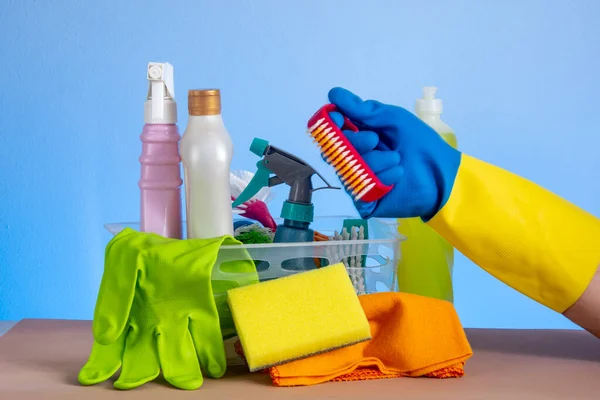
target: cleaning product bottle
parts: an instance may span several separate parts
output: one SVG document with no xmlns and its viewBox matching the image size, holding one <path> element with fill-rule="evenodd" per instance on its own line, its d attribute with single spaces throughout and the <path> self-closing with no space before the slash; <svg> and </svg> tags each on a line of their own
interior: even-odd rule
<svg viewBox="0 0 600 400">
<path fill-rule="evenodd" d="M 314 215 L 314 206 L 312 202 L 313 192 L 324 189 L 330 189 L 339 190 L 340 188 L 331 186 L 315 169 L 303 160 L 292 154 L 270 144 L 265 139 L 255 138 L 252 143 L 250 149 L 254 154 L 262 158 L 257 163 L 257 170 L 253 178 L 232 204 L 234 208 L 248 200 L 263 188 L 275 186 L 284 183 L 290 187 L 288 197 L 284 202 L 280 216 L 283 220 L 283 224 L 278 225 L 275 232 L 274 243 L 314 242 L 315 231 L 310 228 Z M 291 258 L 282 262 L 282 268 L 286 270 L 307 270 L 317 268 L 314 258 Z M 315 174 L 324 181 L 325 187 L 313 188 L 312 178 Z"/>
<path fill-rule="evenodd" d="M 182 237 L 182 220 L 181 189 L 182 183 L 180 168 L 179 142 L 180 138 L 177 122 L 177 108 L 174 96 L 173 67 L 168 63 L 160 63 L 152 62 L 148 64 L 147 77 L 149 84 L 149 89 L 144 109 L 145 126 L 140 137 L 142 144 L 142 151 L 139 161 L 141 165 L 141 175 L 138 185 L 140 189 L 141 201 L 140 230 L 146 232 L 152 232 L 168 237 L 178 239 Z"/>
<path fill-rule="evenodd" d="M 401 242 L 401 258 L 397 268 L 398 286 L 399 291 L 417 294 L 453 302 L 453 295 L 452 276 L 454 260 L 454 248 L 418 217 L 417 218 L 398 219 L 398 232 L 408 239 Z M 442 106 L 442 100 L 434 98 L 438 88 L 429 86 L 423 88 L 423 98 L 417 99 L 415 109 L 416 115 L 433 128 L 448 143 L 455 148 L 457 148 L 456 136 L 451 128 L 441 120 Z"/>
<path fill-rule="evenodd" d="M 221 97 L 219 88 L 205 90 L 189 90 L 188 95 L 188 105 L 189 117 L 187 126 L 180 143 L 180 150 L 184 172 L 186 203 L 187 238 L 212 238 L 227 235 L 233 236 L 233 225 L 231 192 L 230 187 L 230 169 L 233 153 L 233 144 L 224 123 L 221 112 Z"/>
</svg>

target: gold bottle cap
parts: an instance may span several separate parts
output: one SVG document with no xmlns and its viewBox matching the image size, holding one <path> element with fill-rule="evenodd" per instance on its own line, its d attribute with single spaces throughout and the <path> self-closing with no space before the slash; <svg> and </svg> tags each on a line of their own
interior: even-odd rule
<svg viewBox="0 0 600 400">
<path fill-rule="evenodd" d="M 210 115 L 216 115 L 221 113 L 220 89 L 205 89 L 203 90 L 188 90 L 188 107 L 189 115 L 195 116 Z"/>
</svg>

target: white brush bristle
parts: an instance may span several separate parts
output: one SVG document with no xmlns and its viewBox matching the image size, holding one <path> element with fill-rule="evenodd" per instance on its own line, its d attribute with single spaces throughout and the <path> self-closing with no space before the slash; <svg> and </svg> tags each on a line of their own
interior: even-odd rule
<svg viewBox="0 0 600 400">
<path fill-rule="evenodd" d="M 321 149 L 321 155 L 327 163 L 333 166 L 341 181 L 345 188 L 351 192 L 350 194 L 355 200 L 359 200 L 375 186 L 375 183 L 371 183 L 372 179 L 368 178 L 368 174 L 363 172 L 366 170 L 359 164 L 355 165 L 357 162 L 351 154 L 348 158 L 347 156 L 351 151 L 343 151 L 347 149 L 340 138 L 334 138 L 336 131 L 331 127 L 326 127 L 330 124 L 324 118 L 320 118 L 315 124 L 308 128 L 306 132 Z M 351 172 L 347 179 L 342 178 L 350 171 Z"/>
</svg>

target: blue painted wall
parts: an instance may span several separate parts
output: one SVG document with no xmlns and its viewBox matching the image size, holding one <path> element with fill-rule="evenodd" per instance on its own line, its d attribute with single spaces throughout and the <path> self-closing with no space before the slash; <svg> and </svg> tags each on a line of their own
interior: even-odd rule
<svg viewBox="0 0 600 400">
<path fill-rule="evenodd" d="M 143 123 L 143 104 L 147 88 L 145 71 L 148 61 L 168 61 L 174 65 L 181 131 L 186 126 L 186 92 L 191 88 L 217 87 L 222 90 L 225 120 L 236 147 L 233 168 L 251 169 L 256 159 L 247 150 L 253 137 L 260 136 L 285 147 L 317 166 L 328 178 L 337 181 L 302 131 L 307 118 L 324 102 L 329 88 L 341 84 L 367 97 L 412 108 L 424 85 L 437 85 L 446 107 L 445 119 L 457 132 L 462 150 L 532 179 L 599 216 L 600 212 L 600 136 L 598 132 L 600 25 L 596 24 L 600 1 L 427 1 L 175 1 L 171 7 L 157 1 L 4 1 L 0 11 L 0 319 L 41 318 L 91 318 L 102 272 L 104 247 L 110 236 L 101 225 L 107 222 L 131 221 L 138 219 L 139 136 Z M 573 327 L 569 323 L 498 282 L 460 256 L 456 266 L 456 305 L 465 326 L 512 327 Z M 316 195 L 320 215 L 355 212 L 344 195 Z"/>
</svg>

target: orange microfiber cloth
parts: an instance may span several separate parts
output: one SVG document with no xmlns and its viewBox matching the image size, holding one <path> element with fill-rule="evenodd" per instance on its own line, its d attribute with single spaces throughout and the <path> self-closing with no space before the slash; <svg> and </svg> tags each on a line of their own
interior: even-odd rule
<svg viewBox="0 0 600 400">
<path fill-rule="evenodd" d="M 472 351 L 453 304 L 442 300 L 407 293 L 385 292 L 373 294 L 360 295 L 359 299 L 370 325 L 372 336 L 371 340 L 291 362 L 267 369 L 275 386 L 291 386 L 312 385 L 330 381 L 340 381 L 423 376 L 435 378 L 459 377 L 464 375 L 464 362 L 472 356 Z M 239 345 L 238 352 L 242 352 Z"/>
</svg>

